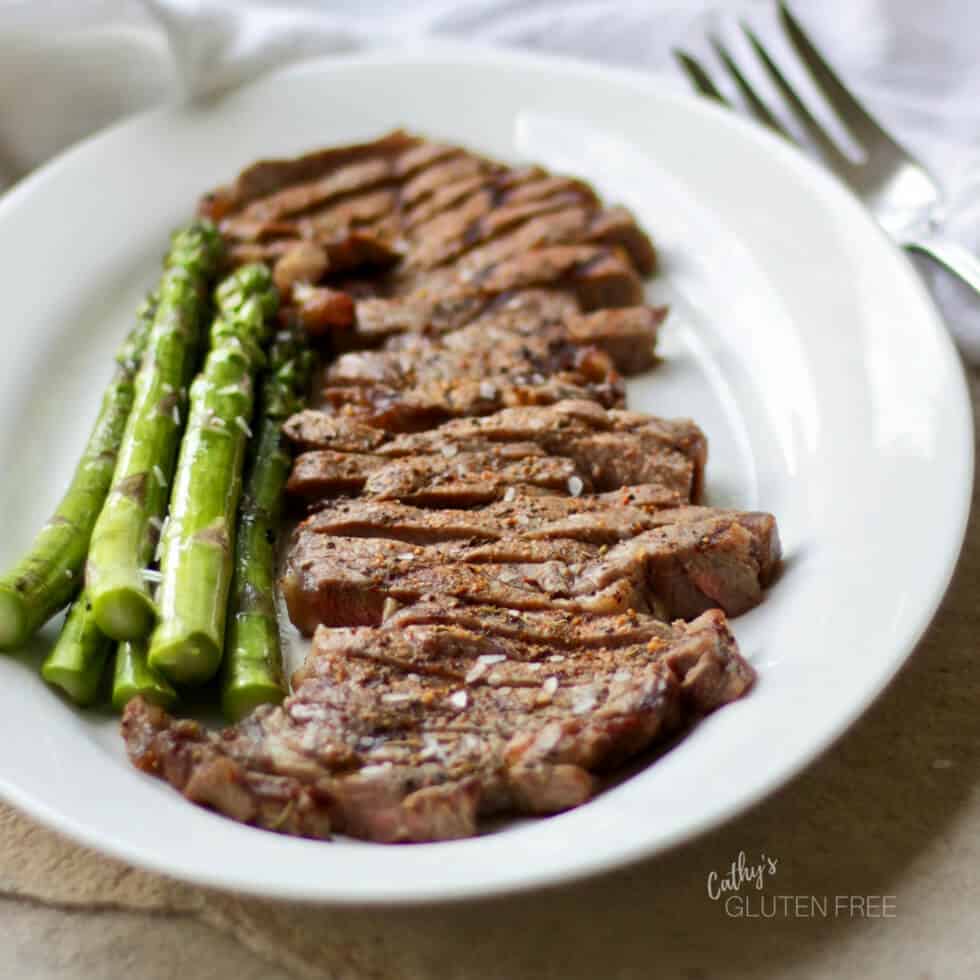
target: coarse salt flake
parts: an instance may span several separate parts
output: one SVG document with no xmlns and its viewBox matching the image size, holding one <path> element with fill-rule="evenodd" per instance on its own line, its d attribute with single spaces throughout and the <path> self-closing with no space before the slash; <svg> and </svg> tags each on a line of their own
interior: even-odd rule
<svg viewBox="0 0 980 980">
<path fill-rule="evenodd" d="M 382 695 L 381 700 L 386 703 L 402 703 L 414 700 L 416 696 L 410 692 L 389 692 Z"/>
<path fill-rule="evenodd" d="M 542 692 L 549 697 L 553 696 L 557 691 L 559 684 L 558 678 L 554 676 L 550 676 L 542 683 Z"/>
<path fill-rule="evenodd" d="M 490 665 L 503 662 L 507 659 L 506 655 L 500 654 L 486 654 L 478 657 L 478 662 L 486 665 Z"/>
<path fill-rule="evenodd" d="M 469 694 L 464 690 L 459 690 L 450 696 L 449 700 L 453 707 L 461 710 L 466 708 L 469 702 Z"/>
<path fill-rule="evenodd" d="M 584 483 L 580 477 L 572 475 L 567 482 L 567 487 L 570 494 L 574 497 L 580 497 L 584 489 Z"/>
</svg>

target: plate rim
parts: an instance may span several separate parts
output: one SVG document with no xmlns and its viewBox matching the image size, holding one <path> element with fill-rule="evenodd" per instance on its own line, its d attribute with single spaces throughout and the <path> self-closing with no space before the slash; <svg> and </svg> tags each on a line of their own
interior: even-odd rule
<svg viewBox="0 0 980 980">
<path fill-rule="evenodd" d="M 618 868 L 687 843 L 728 822 L 796 778 L 841 739 L 887 688 L 907 661 L 931 623 L 952 581 L 965 539 L 975 477 L 974 418 L 965 368 L 934 300 L 907 254 L 901 256 L 911 287 L 917 291 L 939 342 L 940 355 L 958 381 L 950 398 L 963 431 L 963 457 L 968 478 L 958 494 L 958 510 L 949 524 L 950 541 L 941 569 L 903 641 L 892 646 L 897 651 L 876 688 L 866 690 L 849 711 L 840 714 L 835 729 L 812 741 L 807 750 L 729 805 L 651 842 L 628 841 L 612 856 L 580 857 L 572 867 L 556 867 L 515 875 L 488 888 L 477 882 L 463 886 L 424 884 L 410 892 L 344 894 L 341 888 L 325 892 L 303 885 L 256 883 L 204 869 L 176 871 L 152 851 L 111 839 L 0 777 L 0 797 L 40 823 L 92 849 L 169 877 L 205 886 L 259 897 L 346 906 L 413 906 L 492 897 L 555 887 Z M 815 162 L 769 132 L 725 108 L 718 107 L 682 89 L 664 85 L 664 74 L 602 65 L 576 57 L 503 49 L 482 43 L 432 39 L 306 59 L 271 72 L 234 91 L 264 87 L 294 75 L 348 68 L 453 60 L 566 73 L 626 83 L 652 98 L 683 104 L 685 111 L 710 114 L 719 126 L 732 126 L 810 181 L 815 181 L 887 248 L 900 252 L 851 191 Z M 125 118 L 67 148 L 21 180 L 0 197 L 0 224 L 8 211 L 71 168 L 75 159 L 94 151 L 119 134 L 176 111 L 174 105 L 162 105 Z"/>
</svg>

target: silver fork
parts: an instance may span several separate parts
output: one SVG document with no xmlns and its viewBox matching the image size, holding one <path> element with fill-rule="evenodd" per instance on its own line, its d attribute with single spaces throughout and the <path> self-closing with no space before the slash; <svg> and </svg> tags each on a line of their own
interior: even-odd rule
<svg viewBox="0 0 980 980">
<path fill-rule="evenodd" d="M 801 98 L 754 32 L 744 24 L 740 25 L 756 55 L 806 136 L 816 149 L 824 164 L 857 194 L 896 243 L 912 251 L 924 253 L 980 293 L 980 261 L 968 249 L 942 234 L 944 198 L 940 185 L 927 169 L 889 134 L 854 97 L 814 45 L 784 2 L 778 4 L 780 21 L 788 39 L 831 108 L 863 152 L 864 158 L 859 162 L 845 154 Z M 792 142 L 800 145 L 778 120 L 760 96 L 723 42 L 712 36 L 711 43 L 753 118 Z M 675 48 L 674 55 L 698 92 L 730 108 L 736 108 L 714 84 L 707 70 L 688 53 Z"/>
</svg>

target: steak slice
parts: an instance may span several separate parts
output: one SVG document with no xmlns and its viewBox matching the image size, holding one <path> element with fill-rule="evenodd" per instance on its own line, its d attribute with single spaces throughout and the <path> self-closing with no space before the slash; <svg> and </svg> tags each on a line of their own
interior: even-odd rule
<svg viewBox="0 0 980 980">
<path fill-rule="evenodd" d="M 455 275 L 465 281 L 490 266 L 534 250 L 552 246 L 594 244 L 621 247 L 640 276 L 649 276 L 656 268 L 656 255 L 652 243 L 636 222 L 632 214 L 624 208 L 619 207 L 606 210 L 569 206 L 557 212 L 530 218 L 509 234 L 501 235 L 478 247 L 472 247 L 459 257 L 452 267 Z"/>
<path fill-rule="evenodd" d="M 638 617 L 622 621 L 596 620 L 581 624 L 557 614 L 515 621 L 497 610 L 429 606 L 403 611 L 379 629 L 319 630 L 310 658 L 295 680 L 294 694 L 278 707 L 261 707 L 240 725 L 213 735 L 194 722 L 176 721 L 138 697 L 128 704 L 121 724 L 129 755 L 138 767 L 168 781 L 189 799 L 241 821 L 289 834 L 321 838 L 337 831 L 368 840 L 411 842 L 452 839 L 476 834 L 479 817 L 503 812 L 554 813 L 585 802 L 597 787 L 596 776 L 742 693 L 752 684 L 753 671 L 739 656 L 723 615 L 713 610 L 690 624 L 660 624 Z"/>
<path fill-rule="evenodd" d="M 500 499 L 513 487 L 532 488 L 554 492 L 567 492 L 570 482 L 577 479 L 583 487 L 589 486 L 587 473 L 583 473 L 572 459 L 546 455 L 537 445 L 516 443 L 473 452 L 418 454 L 393 458 L 320 450 L 304 453 L 297 458 L 287 484 L 287 493 L 314 502 L 328 496 L 357 494 L 382 500 L 398 500 L 431 507 L 446 506 L 468 507 Z"/>
<path fill-rule="evenodd" d="M 467 199 L 459 208 L 443 214 L 429 222 L 419 230 L 415 244 L 410 250 L 403 268 L 403 274 L 414 276 L 457 259 L 465 252 L 501 235 L 511 232 L 534 218 L 571 208 L 581 209 L 591 202 L 575 190 L 566 190 L 548 197 L 508 204 L 506 194 L 483 193 Z"/>
<path fill-rule="evenodd" d="M 570 399 L 592 399 L 607 408 L 622 407 L 624 390 L 615 367 L 621 364 L 632 373 L 645 369 L 652 362 L 657 330 L 666 312 L 663 308 L 638 307 L 569 317 L 564 323 L 501 312 L 443 336 L 406 335 L 382 350 L 350 352 L 340 357 L 326 372 L 325 401 L 388 431 L 403 432 L 431 428 L 451 418 L 490 414 L 504 408 L 548 404 Z"/>
<path fill-rule="evenodd" d="M 622 406 L 624 394 L 623 384 L 610 358 L 598 348 L 573 342 L 569 331 L 563 324 L 544 324 L 526 335 L 493 325 L 492 319 L 447 336 L 453 339 L 419 337 L 417 344 L 390 350 L 348 353 L 340 358 L 326 371 L 325 401 L 352 414 L 363 415 L 373 424 L 391 431 L 414 431 L 431 428 L 451 418 L 489 414 L 507 407 L 553 403 L 569 399 L 591 399 L 609 408 Z"/>
<path fill-rule="evenodd" d="M 505 409 L 488 416 L 454 420 L 426 432 L 391 435 L 371 451 L 385 457 L 442 455 L 448 461 L 461 452 L 485 452 L 489 447 L 507 445 L 538 446 L 546 455 L 571 459 L 576 467 L 575 474 L 584 481 L 578 493 L 590 486 L 599 491 L 650 483 L 674 488 L 685 502 L 699 500 L 707 451 L 704 435 L 690 420 L 665 420 L 623 410 L 606 410 L 594 402 L 564 401 L 552 405 Z M 283 431 L 300 448 L 328 449 L 337 452 L 362 452 L 365 437 L 358 423 L 347 424 L 326 413 L 306 410 L 288 420 Z M 332 465 L 334 458 L 302 455 L 296 460 L 290 491 L 309 497 L 317 491 L 304 489 L 303 480 L 316 474 L 319 458 Z"/>
<path fill-rule="evenodd" d="M 489 310 L 493 297 L 540 287 L 569 291 L 581 310 L 589 311 L 601 308 L 634 306 L 643 302 L 642 282 L 623 252 L 617 248 L 579 245 L 544 248 L 512 257 L 469 274 L 462 281 L 450 269 L 440 281 L 433 276 L 426 279 L 428 284 L 402 296 L 364 300 L 357 305 L 357 334 L 362 343 L 369 345 L 396 333 L 423 330 L 442 332 L 459 328 Z"/>
<path fill-rule="evenodd" d="M 510 515 L 439 515 L 435 523 L 400 513 L 400 534 L 391 523 L 374 536 L 363 522 L 355 538 L 320 532 L 330 527 L 330 515 L 318 526 L 316 517 L 297 528 L 280 584 L 294 624 L 307 635 L 318 625 L 378 625 L 390 603 L 413 603 L 427 596 L 453 596 L 470 603 L 519 610 L 554 610 L 601 615 L 639 610 L 665 619 L 690 618 L 716 606 L 735 616 L 757 604 L 779 561 L 779 537 L 772 515 L 696 508 L 619 515 L 607 527 L 602 510 L 577 514 L 553 521 L 535 515 L 533 505 L 521 499 Z M 469 522 L 482 525 L 474 541 L 453 533 Z M 413 537 L 431 543 L 410 545 L 399 539 Z"/>
<path fill-rule="evenodd" d="M 296 158 L 260 161 L 245 169 L 232 184 L 205 194 L 199 206 L 199 214 L 219 221 L 231 213 L 242 209 L 257 199 L 266 197 L 294 184 L 317 180 L 344 167 L 351 166 L 372 158 L 398 156 L 416 147 L 429 147 L 418 138 L 397 130 L 375 140 L 353 145 L 323 149 Z"/>
<path fill-rule="evenodd" d="M 429 381 L 450 381 L 466 377 L 513 376 L 540 374 L 545 376 L 575 367 L 577 362 L 586 362 L 587 374 L 593 380 L 605 380 L 606 365 L 599 365 L 602 375 L 588 363 L 591 352 L 597 348 L 612 359 L 613 367 L 628 374 L 645 370 L 652 362 L 658 328 L 666 314 L 666 309 L 643 306 L 569 316 L 557 321 L 546 316 L 518 315 L 505 311 L 487 317 L 451 333 L 440 335 L 405 335 L 387 343 L 383 350 L 357 351 L 343 355 L 330 366 L 326 374 L 327 386 L 380 385 L 394 389 L 406 389 Z M 576 353 L 575 347 L 586 348 L 583 354 Z"/>
<path fill-rule="evenodd" d="M 592 400 L 607 408 L 621 407 L 624 402 L 624 390 L 621 380 L 610 367 L 607 379 L 595 383 L 577 371 L 554 372 L 548 378 L 536 373 L 511 378 L 501 372 L 483 378 L 462 376 L 454 381 L 433 381 L 412 386 L 407 391 L 379 386 L 331 387 L 324 390 L 324 398 L 336 408 L 392 432 L 416 432 L 432 428 L 450 419 L 488 414 L 510 407 L 553 404 L 567 399 Z M 593 351 L 595 359 L 606 360 L 600 351 Z"/>
<path fill-rule="evenodd" d="M 300 531 L 344 537 L 376 537 L 422 545 L 458 540 L 471 542 L 496 541 L 518 532 L 529 540 L 565 538 L 596 545 L 611 545 L 656 527 L 688 520 L 699 520 L 726 513 L 734 515 L 742 512 L 681 505 L 676 496 L 651 485 L 596 495 L 575 497 L 517 494 L 479 509 L 428 509 L 397 502 L 366 499 L 344 499 L 328 503 L 301 522 Z"/>
</svg>

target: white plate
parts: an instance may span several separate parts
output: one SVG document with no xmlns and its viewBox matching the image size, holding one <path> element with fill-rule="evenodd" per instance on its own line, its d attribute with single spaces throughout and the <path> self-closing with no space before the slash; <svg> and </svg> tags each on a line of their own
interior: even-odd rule
<svg viewBox="0 0 980 980">
<path fill-rule="evenodd" d="M 0 494 L 2 563 L 20 551 L 60 494 L 90 423 L 115 346 L 155 273 L 168 230 L 185 218 L 199 194 L 255 158 L 372 136 L 398 123 L 503 156 L 535 159 L 582 175 L 634 209 L 662 246 L 666 275 L 650 292 L 674 304 L 662 343 L 667 362 L 633 387 L 634 407 L 699 419 L 710 438 L 709 484 L 712 500 L 776 512 L 786 547 L 786 570 L 762 607 L 736 621 L 738 638 L 761 677 L 751 696 L 713 716 L 656 764 L 573 812 L 463 842 L 401 847 L 292 840 L 244 827 L 186 803 L 168 787 L 133 770 L 125 760 L 113 720 L 74 711 L 44 687 L 30 658 L 0 658 L 0 794 L 30 814 L 90 846 L 184 879 L 263 895 L 338 902 L 409 902 L 483 895 L 567 880 L 661 850 L 724 820 L 770 792 L 822 751 L 868 706 L 909 654 L 944 593 L 962 539 L 973 473 L 971 417 L 960 365 L 938 316 L 913 271 L 846 191 L 781 142 L 702 101 L 663 92 L 656 80 L 559 61 L 439 45 L 424 52 L 375 54 L 313 63 L 263 81 L 202 109 L 164 109 L 120 126 L 57 160 L 0 201 L 4 297 L 0 370 L 0 459 L 7 461 Z"/>
</svg>

